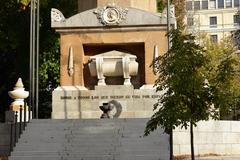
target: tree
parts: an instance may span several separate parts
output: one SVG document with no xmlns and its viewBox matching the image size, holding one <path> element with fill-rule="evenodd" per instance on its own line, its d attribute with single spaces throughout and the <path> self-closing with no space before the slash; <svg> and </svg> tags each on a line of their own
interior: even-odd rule
<svg viewBox="0 0 240 160">
<path fill-rule="evenodd" d="M 157 11 L 161 13 L 162 13 L 162 12 L 166 6 L 166 0 L 156 0 L 157 4 Z"/>
<path fill-rule="evenodd" d="M 59 36 L 51 27 L 51 8 L 56 8 L 62 11 L 65 16 L 68 17 L 73 15 L 77 13 L 77 0 L 61 0 L 57 1 L 53 0 L 41 0 L 40 7 L 40 58 L 39 79 L 41 83 L 39 85 L 39 118 L 51 118 L 52 93 L 53 89 L 59 85 L 60 67 L 60 51 Z"/>
<path fill-rule="evenodd" d="M 30 22 L 30 8 L 29 4 L 30 0 L 10 0 L 4 1 L 0 1 L 1 8 L 0 9 L 0 62 L 1 64 L 0 69 L 1 75 L 0 84 L 0 120 L 3 121 L 4 111 L 8 109 L 11 101 L 7 94 L 8 91 L 12 89 L 18 77 L 22 77 L 26 90 L 29 90 L 29 42 L 30 28 L 29 30 Z M 77 0 L 41 0 L 40 3 L 40 51 L 40 69 L 39 71 L 40 75 L 39 80 L 40 78 L 39 108 L 40 118 L 49 118 L 51 111 L 51 91 L 58 85 L 59 81 L 59 36 L 51 27 L 51 17 L 50 19 L 51 8 L 57 8 L 61 10 L 67 18 L 77 12 Z"/>
<path fill-rule="evenodd" d="M 239 51 L 240 47 L 240 30 L 239 29 L 231 32 L 232 34 L 232 36 L 234 43 Z M 236 13 L 240 16 L 240 12 Z M 239 21 L 238 24 L 240 23 Z"/>
<path fill-rule="evenodd" d="M 222 39 L 219 43 L 212 43 L 205 35 L 202 39 L 203 46 L 205 46 L 206 52 L 206 56 L 209 62 L 208 65 L 203 72 L 205 72 L 206 77 L 211 85 L 214 93 L 214 105 L 220 108 L 220 118 L 223 119 L 227 116 L 240 109 L 240 83 L 239 85 L 240 75 L 239 73 L 240 69 L 240 58 L 237 52 L 237 47 L 233 41 L 232 37 L 226 37 Z M 234 113 L 233 119 L 236 119 L 236 115 Z"/>
<path fill-rule="evenodd" d="M 177 23 L 177 26 L 178 28 L 183 30 L 185 26 L 185 24 L 184 20 L 186 16 L 186 10 L 185 8 L 186 0 L 173 0 L 172 4 L 173 2 L 175 9 L 175 15 Z"/>
<path fill-rule="evenodd" d="M 193 133 L 193 126 L 195 126 L 198 121 L 203 120 L 207 120 L 211 117 L 216 118 L 216 109 L 211 107 L 212 105 L 212 99 L 211 87 L 206 83 L 206 79 L 200 70 L 206 65 L 207 61 L 204 53 L 205 51 L 202 47 L 194 43 L 194 37 L 190 35 L 184 35 L 181 30 L 177 29 L 176 30 L 172 30 L 169 34 L 171 40 L 172 46 L 170 50 L 165 54 L 158 57 L 154 63 L 157 68 L 158 77 L 155 83 L 156 88 L 157 86 L 157 91 L 164 91 L 162 96 L 154 106 L 154 110 L 156 111 L 148 122 L 145 131 L 145 135 L 148 135 L 158 127 L 164 128 L 165 132 L 169 134 L 174 129 L 179 126 L 186 128 L 190 126 L 191 144 L 191 151 L 192 159 L 194 160 Z"/>
<path fill-rule="evenodd" d="M 0 121 L 4 121 L 4 112 L 8 109 L 11 102 L 12 101 L 8 95 L 7 92 L 13 89 L 15 83 L 18 77 L 23 77 L 25 87 L 28 86 L 26 81 L 27 77 L 27 72 L 28 68 L 27 64 L 28 58 L 28 53 L 29 49 L 28 48 L 29 36 L 28 32 L 29 28 L 28 23 L 29 25 L 29 18 L 28 20 L 29 15 L 27 11 L 21 9 L 21 5 L 15 0 L 10 0 L 6 1 L 0 1 L 0 33 L 0 65 L 1 63 L 0 70 L 1 74 L 0 85 Z"/>
<path fill-rule="evenodd" d="M 185 7 L 185 0 L 170 0 L 170 3 L 174 5 L 175 9 L 175 15 L 177 23 L 178 28 L 183 29 L 184 29 L 184 19 L 186 14 Z M 163 12 L 161 11 L 163 11 L 166 6 L 167 8 L 167 0 L 157 0 L 157 11 L 161 13 Z"/>
</svg>

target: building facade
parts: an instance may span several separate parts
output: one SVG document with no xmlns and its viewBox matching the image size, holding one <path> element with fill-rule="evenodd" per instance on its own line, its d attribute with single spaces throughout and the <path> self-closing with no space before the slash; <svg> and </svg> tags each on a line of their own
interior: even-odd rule
<svg viewBox="0 0 240 160">
<path fill-rule="evenodd" d="M 240 4 L 239 0 L 187 0 L 186 3 L 187 17 L 186 15 L 187 32 L 195 34 L 200 33 L 205 33 L 210 36 L 210 39 L 214 42 L 218 42 L 224 37 L 228 35 L 233 31 L 239 29 L 239 27 L 240 17 L 238 13 Z"/>
</svg>

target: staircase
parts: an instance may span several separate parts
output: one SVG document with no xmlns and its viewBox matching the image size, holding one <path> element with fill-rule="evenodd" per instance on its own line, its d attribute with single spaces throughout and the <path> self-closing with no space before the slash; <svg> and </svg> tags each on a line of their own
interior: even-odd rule
<svg viewBox="0 0 240 160">
<path fill-rule="evenodd" d="M 147 120 L 148 119 L 106 119 L 84 120 L 49 120 L 32 120 L 28 125 L 26 129 L 21 136 L 9 159 L 10 160 L 169 160 L 169 154 L 168 135 L 164 134 L 160 128 L 149 136 L 143 137 L 144 130 Z"/>
</svg>

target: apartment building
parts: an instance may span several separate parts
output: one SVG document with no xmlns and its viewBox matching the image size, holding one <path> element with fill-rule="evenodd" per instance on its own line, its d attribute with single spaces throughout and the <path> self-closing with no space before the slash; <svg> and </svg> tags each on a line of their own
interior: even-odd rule
<svg viewBox="0 0 240 160">
<path fill-rule="evenodd" d="M 219 42 L 219 40 L 225 36 L 230 34 L 232 30 L 233 31 L 239 29 L 240 20 L 240 16 L 238 13 L 240 5 L 240 0 L 187 0 L 186 3 L 187 17 L 186 15 L 187 32 L 192 33 L 205 33 L 210 36 L 210 39 L 214 42 Z"/>
</svg>

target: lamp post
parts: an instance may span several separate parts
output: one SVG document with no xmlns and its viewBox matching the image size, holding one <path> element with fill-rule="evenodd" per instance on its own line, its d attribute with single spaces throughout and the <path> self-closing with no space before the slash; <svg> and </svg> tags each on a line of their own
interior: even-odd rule
<svg viewBox="0 0 240 160">
<path fill-rule="evenodd" d="M 31 0 L 30 7 L 30 46 L 29 73 L 29 78 L 30 84 L 29 91 L 30 89 L 29 101 L 29 105 L 32 109 L 34 118 L 38 119 L 38 101 L 39 97 L 38 92 L 39 84 L 38 86 L 39 80 L 38 74 L 39 66 L 39 4 L 40 6 L 39 0 Z"/>
</svg>

